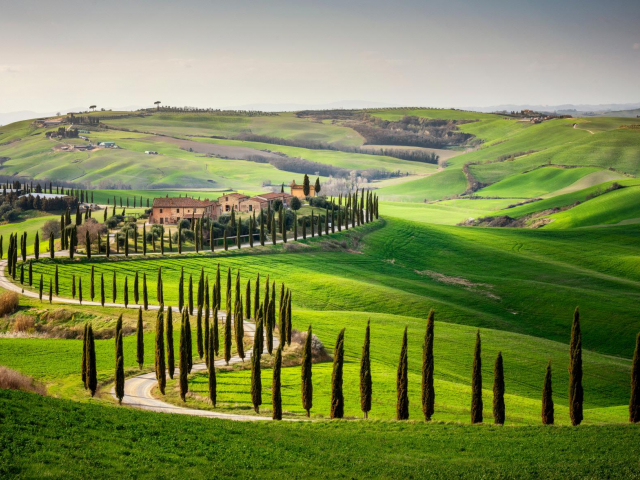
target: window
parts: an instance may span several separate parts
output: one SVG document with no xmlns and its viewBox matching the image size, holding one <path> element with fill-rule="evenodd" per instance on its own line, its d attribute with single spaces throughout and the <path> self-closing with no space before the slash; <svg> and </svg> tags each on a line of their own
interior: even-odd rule
<svg viewBox="0 0 640 480">
<path fill-rule="evenodd" d="M 161 207 L 159 210 L 160 213 L 163 213 L 163 209 Z"/>
<path fill-rule="evenodd" d="M 225 205 L 225 211 L 227 211 L 227 213 L 230 209 L 229 205 Z"/>
<path fill-rule="evenodd" d="M 178 212 L 180 211 L 178 207 L 176 210 L 176 213 L 180 213 Z"/>
<path fill-rule="evenodd" d="M 252 205 L 249 205 L 248 211 L 249 210 L 251 213 L 252 209 Z"/>
<path fill-rule="evenodd" d="M 160 218 L 160 224 L 163 224 L 164 223 L 164 219 L 162 218 Z"/>
</svg>

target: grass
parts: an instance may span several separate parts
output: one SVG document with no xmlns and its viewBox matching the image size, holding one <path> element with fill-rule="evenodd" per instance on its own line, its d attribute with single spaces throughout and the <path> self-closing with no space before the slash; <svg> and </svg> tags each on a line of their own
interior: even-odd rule
<svg viewBox="0 0 640 480">
<path fill-rule="evenodd" d="M 382 200 L 393 201 L 415 202 L 430 201 L 461 194 L 467 189 L 467 182 L 465 176 L 460 168 L 447 168 L 444 170 L 432 175 L 379 189 L 376 192 Z"/>
<path fill-rule="evenodd" d="M 633 426 L 587 426 L 578 428 L 546 427 L 502 428 L 441 424 L 427 425 L 409 422 L 342 422 L 253 424 L 171 415 L 63 401 L 20 392 L 0 391 L 0 415 L 3 425 L 0 436 L 0 474 L 5 477 L 43 477 L 86 478 L 99 469 L 110 476 L 143 478 L 174 477 L 207 478 L 214 472 L 219 478 L 306 478 L 311 477 L 428 478 L 576 478 L 614 476 L 632 478 L 640 474 L 637 428 Z"/>
<path fill-rule="evenodd" d="M 470 218 L 476 218 L 488 215 L 513 203 L 512 199 L 454 199 L 431 203 L 385 202 L 380 202 L 380 212 L 384 215 L 422 223 L 454 225 Z"/>
</svg>

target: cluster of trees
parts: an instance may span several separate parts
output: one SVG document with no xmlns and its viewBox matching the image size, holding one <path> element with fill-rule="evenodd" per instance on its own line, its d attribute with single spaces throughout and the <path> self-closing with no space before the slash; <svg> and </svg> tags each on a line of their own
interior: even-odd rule
<svg viewBox="0 0 640 480">
<path fill-rule="evenodd" d="M 77 116 L 71 113 L 66 117 L 66 121 L 71 124 L 78 124 L 98 126 L 100 122 L 100 118 L 96 116 Z"/>
<path fill-rule="evenodd" d="M 55 137 L 55 136 L 63 138 L 78 138 L 78 129 L 72 128 L 67 129 L 63 127 L 59 127 L 57 131 L 47 131 L 45 134 L 46 137 Z"/>
<path fill-rule="evenodd" d="M 276 112 L 266 112 L 254 110 L 225 110 L 209 108 L 202 108 L 186 106 L 184 107 L 161 106 L 157 103 L 158 107 L 151 109 L 145 109 L 150 112 L 185 113 L 207 114 L 217 116 L 245 116 L 249 117 L 268 116 L 275 116 L 280 115 Z"/>
</svg>

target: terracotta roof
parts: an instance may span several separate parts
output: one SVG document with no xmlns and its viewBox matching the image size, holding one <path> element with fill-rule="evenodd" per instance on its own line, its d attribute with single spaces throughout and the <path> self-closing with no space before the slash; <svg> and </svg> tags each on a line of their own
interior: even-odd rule
<svg viewBox="0 0 640 480">
<path fill-rule="evenodd" d="M 248 196 L 243 194 L 237 193 L 229 193 L 231 194 L 227 194 L 221 195 L 220 199 L 221 198 L 225 197 L 240 198 L 249 198 Z"/>
<path fill-rule="evenodd" d="M 188 197 L 161 197 L 153 199 L 153 207 L 204 207 L 212 203 L 209 201 L 203 201 Z"/>
<path fill-rule="evenodd" d="M 259 194 L 252 198 L 253 199 L 260 199 L 268 201 L 290 197 L 292 197 L 293 196 L 287 193 L 273 192 L 268 192 L 270 193 Z"/>
</svg>

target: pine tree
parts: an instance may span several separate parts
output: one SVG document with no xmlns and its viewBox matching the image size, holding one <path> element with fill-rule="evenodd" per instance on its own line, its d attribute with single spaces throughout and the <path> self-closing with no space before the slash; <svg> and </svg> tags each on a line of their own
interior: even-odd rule
<svg viewBox="0 0 640 480">
<path fill-rule="evenodd" d="M 629 421 L 632 423 L 636 423 L 640 422 L 640 332 L 636 338 L 636 345 L 633 359 L 631 377 L 631 391 L 629 407 Z"/>
<path fill-rule="evenodd" d="M 423 347 L 422 378 L 422 407 L 425 421 L 429 421 L 434 412 L 435 397 L 434 384 L 434 362 L 433 351 L 434 329 L 434 313 L 433 308 L 429 313 L 425 335 L 425 339 Z"/>
<path fill-rule="evenodd" d="M 552 395 L 552 372 L 551 361 L 550 359 L 547 365 L 543 388 L 542 403 L 542 423 L 545 425 L 554 425 L 554 405 Z"/>
<path fill-rule="evenodd" d="M 332 419 L 339 418 L 343 418 L 344 412 L 343 379 L 344 344 L 344 335 L 345 329 L 343 328 L 340 332 L 337 338 L 334 353 L 333 368 L 331 386 L 331 410 L 330 415 Z"/>
<path fill-rule="evenodd" d="M 370 319 L 367 324 L 362 352 L 360 367 L 360 397 L 361 409 L 364 414 L 364 418 L 368 419 L 368 413 L 371 409 L 372 391 L 371 366 L 370 363 Z"/>
<path fill-rule="evenodd" d="M 86 371 L 87 387 L 90 391 L 92 397 L 94 396 L 97 388 L 96 354 L 95 351 L 95 343 L 92 325 L 89 323 L 88 330 L 88 334 L 86 359 L 87 363 Z"/>
<path fill-rule="evenodd" d="M 184 403 L 186 400 L 186 395 L 188 391 L 188 382 L 187 378 L 189 366 L 188 355 L 188 350 L 187 341 L 188 343 L 186 324 L 184 320 L 186 312 L 183 312 L 183 320 L 181 324 L 180 346 L 179 347 L 180 352 L 179 357 L 179 376 L 180 396 Z"/>
<path fill-rule="evenodd" d="M 281 386 L 281 376 L 282 354 L 282 346 L 280 345 L 277 350 L 275 356 L 273 370 L 272 393 L 272 419 L 277 420 L 282 420 L 282 409 Z"/>
<path fill-rule="evenodd" d="M 139 368 L 142 369 L 144 362 L 144 337 L 143 324 L 142 309 L 140 306 L 138 311 L 137 326 L 136 334 L 137 346 L 137 363 L 139 364 Z"/>
<path fill-rule="evenodd" d="M 407 340 L 407 327 L 405 327 L 403 337 L 399 363 L 397 371 L 397 399 L 396 416 L 397 420 L 407 420 L 409 417 L 408 381 L 408 363 Z"/>
<path fill-rule="evenodd" d="M 505 421 L 505 405 L 504 396 L 505 388 L 503 366 L 503 359 L 500 351 L 496 359 L 494 369 L 493 400 L 493 408 L 494 424 L 503 425 Z"/>
<path fill-rule="evenodd" d="M 158 381 L 158 387 L 162 395 L 165 395 L 166 377 L 166 365 L 165 360 L 164 337 L 164 315 L 161 310 L 158 314 L 156 324 L 155 351 L 155 365 L 156 377 Z"/>
<path fill-rule="evenodd" d="M 167 357 L 167 366 L 170 378 L 173 379 L 175 371 L 174 349 L 173 328 L 172 311 L 172 307 L 169 305 L 167 313 L 166 339 Z"/>
<path fill-rule="evenodd" d="M 482 423 L 483 419 L 482 385 L 481 360 L 481 344 L 480 333 L 478 329 L 477 333 L 474 353 L 474 357 L 472 379 L 472 393 L 471 416 L 471 423 Z"/>
<path fill-rule="evenodd" d="M 582 357 L 581 334 L 579 318 L 579 311 L 576 306 L 572 328 L 570 348 L 570 362 L 569 371 L 570 375 L 569 382 L 569 404 L 571 421 L 574 426 L 579 425 L 583 419 L 583 394 L 582 379 L 583 375 L 582 368 Z"/>
<path fill-rule="evenodd" d="M 208 348 L 209 354 L 207 358 L 208 378 L 209 398 L 214 408 L 216 406 L 217 392 L 217 387 L 215 367 L 215 356 L 214 352 L 215 348 L 214 343 L 214 337 L 213 332 L 209 332 L 208 339 L 209 339 Z"/>
<path fill-rule="evenodd" d="M 302 361 L 301 382 L 301 387 L 302 405 L 307 413 L 308 418 L 310 415 L 310 411 L 313 405 L 312 365 L 312 352 L 311 348 L 312 344 L 312 327 L 309 325 L 303 351 Z M 280 344 L 279 350 L 283 347 Z"/>
</svg>

